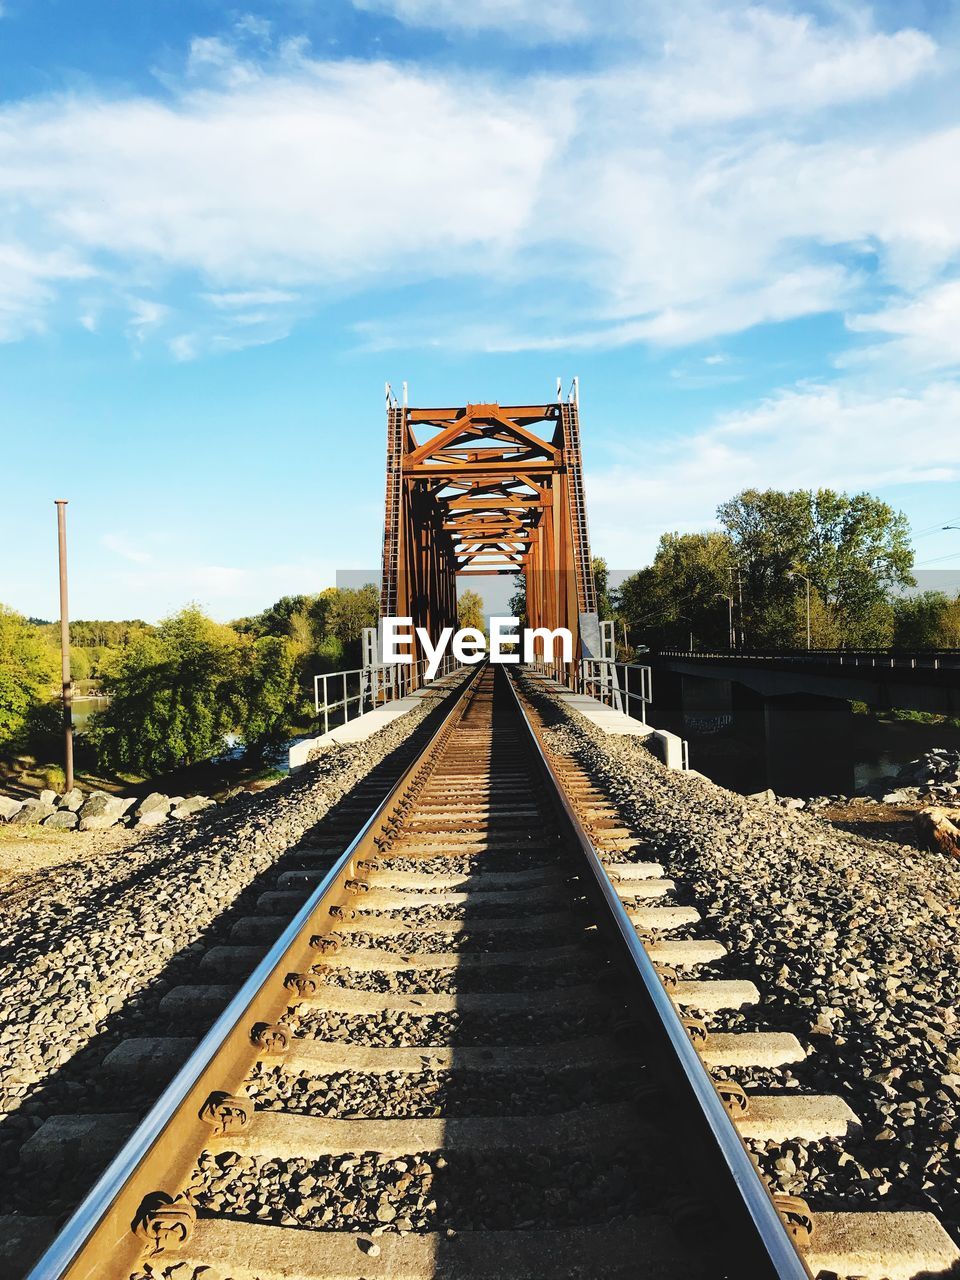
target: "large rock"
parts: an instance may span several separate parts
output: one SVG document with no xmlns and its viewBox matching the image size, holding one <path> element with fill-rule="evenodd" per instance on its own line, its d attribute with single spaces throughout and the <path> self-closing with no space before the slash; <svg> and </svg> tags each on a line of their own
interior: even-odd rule
<svg viewBox="0 0 960 1280">
<path fill-rule="evenodd" d="M 150 827 L 159 825 L 167 821 L 168 813 L 166 809 L 157 808 L 149 810 L 139 816 L 134 824 L 138 827 Z"/>
<path fill-rule="evenodd" d="M 77 813 L 66 809 L 58 809 L 56 812 L 44 819 L 42 825 L 46 828 L 69 830 L 76 829 L 79 824 L 79 818 Z"/>
<path fill-rule="evenodd" d="M 171 816 L 180 820 L 192 817 L 202 810 L 215 805 L 214 801 L 208 798 L 200 796 L 194 796 L 185 799 L 171 811 Z"/>
<path fill-rule="evenodd" d="M 122 799 L 98 790 L 90 795 L 79 812 L 81 831 L 101 830 L 112 827 L 117 823 L 127 807 Z"/>
<path fill-rule="evenodd" d="M 914 822 L 919 840 L 925 847 L 938 851 L 956 858 L 960 858 L 960 810 L 934 806 L 920 811 L 915 816 Z"/>
<path fill-rule="evenodd" d="M 117 824 L 121 815 L 116 811 L 90 814 L 80 811 L 80 831 L 89 831 L 107 829 Z"/>
<path fill-rule="evenodd" d="M 764 790 L 754 793 L 750 793 L 746 798 L 761 804 L 772 805 L 776 803 L 776 797 L 775 793 L 772 789 L 768 788 Z"/>
<path fill-rule="evenodd" d="M 22 807 L 23 802 L 6 796 L 0 795 L 0 821 L 9 822 Z"/>
<path fill-rule="evenodd" d="M 24 802 L 19 810 L 10 820 L 11 824 L 18 825 L 35 825 L 58 811 L 51 805 L 45 804 L 38 799 L 30 798 Z"/>
<path fill-rule="evenodd" d="M 58 807 L 62 810 L 68 810 L 72 812 L 78 812 L 84 803 L 84 794 L 79 788 L 75 787 L 64 793 L 59 802 Z"/>
<path fill-rule="evenodd" d="M 96 818 L 112 815 L 115 821 L 124 813 L 123 801 L 119 798 L 101 791 L 92 792 L 80 810 L 81 820 Z"/>
<path fill-rule="evenodd" d="M 57 807 L 61 797 L 57 792 L 51 789 L 45 789 L 40 792 L 39 798 L 42 803 Z"/>
<path fill-rule="evenodd" d="M 165 816 L 171 806 L 171 799 L 163 793 L 154 792 L 149 794 L 136 806 L 135 813 L 137 817 L 143 818 L 145 814 L 159 811 Z"/>
<path fill-rule="evenodd" d="M 909 803 L 917 799 L 917 794 L 915 790 L 904 788 L 899 788 L 886 793 L 882 797 L 882 802 L 886 804 L 900 804 Z"/>
</svg>

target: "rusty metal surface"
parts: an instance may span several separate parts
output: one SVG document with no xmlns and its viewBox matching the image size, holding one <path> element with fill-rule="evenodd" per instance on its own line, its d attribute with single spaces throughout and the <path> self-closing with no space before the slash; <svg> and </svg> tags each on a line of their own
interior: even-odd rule
<svg viewBox="0 0 960 1280">
<path fill-rule="evenodd" d="M 381 598 L 381 617 L 406 616 L 436 637 L 444 626 L 457 626 L 456 576 L 522 575 L 525 582 L 527 626 L 570 629 L 578 657 L 584 617 L 596 621 L 597 601 L 588 533 L 580 439 L 578 394 L 575 389 L 567 399 L 540 405 L 506 406 L 487 402 L 455 408 L 415 408 L 396 402 L 388 393 L 386 486 Z"/>
</svg>

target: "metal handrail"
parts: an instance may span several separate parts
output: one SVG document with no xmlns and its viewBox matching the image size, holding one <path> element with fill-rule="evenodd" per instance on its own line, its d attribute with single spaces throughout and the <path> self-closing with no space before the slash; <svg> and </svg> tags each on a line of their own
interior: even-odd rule
<svg viewBox="0 0 960 1280">
<path fill-rule="evenodd" d="M 553 786 L 557 800 L 579 846 L 595 887 L 608 913 L 609 921 L 623 942 L 648 1010 L 668 1043 L 677 1087 L 682 1083 L 697 1108 L 696 1117 L 707 1132 L 728 1174 L 728 1187 L 753 1227 L 760 1254 L 755 1261 L 765 1265 L 762 1273 L 748 1268 L 742 1274 L 763 1275 L 780 1280 L 811 1280 L 811 1273 L 790 1239 L 771 1196 L 720 1097 L 701 1058 L 684 1027 L 675 1006 L 643 945 L 616 889 L 608 877 L 598 853 L 572 805 L 512 680 L 507 681 L 543 769 Z"/>
<path fill-rule="evenodd" d="M 653 656 L 695 661 L 704 659 L 732 663 L 755 662 L 774 662 L 803 665 L 821 663 L 853 668 L 951 671 L 960 666 L 960 650 L 919 650 L 915 651 L 867 650 L 788 650 L 784 651 L 762 650 L 696 650 L 658 649 Z"/>
<path fill-rule="evenodd" d="M 579 665 L 578 691 L 589 695 L 630 715 L 634 715 L 631 705 L 631 699 L 639 703 L 639 721 L 646 724 L 646 707 L 653 702 L 652 679 L 652 668 L 647 665 L 628 663 L 606 658 L 582 658 Z M 630 688 L 631 672 L 637 672 L 640 686 L 639 691 Z"/>
<path fill-rule="evenodd" d="M 387 701 L 397 700 L 428 683 L 426 659 L 421 659 L 411 663 L 381 664 L 314 675 L 314 707 L 318 718 L 323 717 L 323 733 L 329 732 L 331 713 L 342 710 L 344 723 Z M 448 674 L 459 665 L 449 653 L 442 661 L 434 679 L 439 679 Z M 330 687 L 333 682 L 340 684 L 340 698 L 330 699 Z M 356 678 L 356 692 L 349 692 L 351 681 Z M 355 717 L 351 716 L 350 709 L 356 703 Z M 323 695 L 321 700 L 321 683 L 323 687 Z"/>
<path fill-rule="evenodd" d="M 647 665 L 622 662 L 606 658 L 582 658 L 575 665 L 538 658 L 532 662 L 522 664 L 582 694 L 593 697 L 607 705 L 611 705 L 646 724 L 646 707 L 653 703 L 652 668 Z M 639 690 L 631 687 L 631 672 L 638 672 Z M 631 707 L 631 701 L 640 703 L 638 717 Z"/>
<path fill-rule="evenodd" d="M 461 709 L 474 681 L 469 678 L 428 744 L 404 772 L 360 828 L 339 858 L 239 989 L 186 1062 L 30 1272 L 26 1280 L 60 1280 L 79 1255 L 129 1181 L 149 1154 L 171 1120 L 230 1038 L 245 1022 L 247 1011 L 325 900 L 347 875 L 358 846 L 393 803 L 445 729 Z"/>
</svg>

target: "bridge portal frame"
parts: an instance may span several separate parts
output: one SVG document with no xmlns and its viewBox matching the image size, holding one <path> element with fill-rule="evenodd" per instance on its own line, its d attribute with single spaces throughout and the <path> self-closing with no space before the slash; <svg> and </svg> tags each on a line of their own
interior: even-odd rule
<svg viewBox="0 0 960 1280">
<path fill-rule="evenodd" d="M 556 402 L 501 407 L 497 402 L 468 403 L 459 407 L 428 408 L 408 406 L 405 383 L 402 402 L 386 385 L 387 457 L 380 617 L 409 617 L 435 639 L 445 626 L 457 627 L 457 576 L 523 576 L 528 627 L 568 628 L 573 636 L 575 659 L 600 656 L 600 635 L 586 511 L 579 425 L 579 387 L 576 378 L 565 398 L 558 378 Z"/>
</svg>

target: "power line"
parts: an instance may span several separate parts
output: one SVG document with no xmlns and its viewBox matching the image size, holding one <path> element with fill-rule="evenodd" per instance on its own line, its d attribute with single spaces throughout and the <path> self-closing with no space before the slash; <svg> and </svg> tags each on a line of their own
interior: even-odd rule
<svg viewBox="0 0 960 1280">
<path fill-rule="evenodd" d="M 955 552 L 950 554 L 922 562 L 914 566 L 916 568 L 921 568 L 925 565 L 938 563 L 944 560 L 954 559 L 960 557 L 960 552 Z"/>
</svg>

